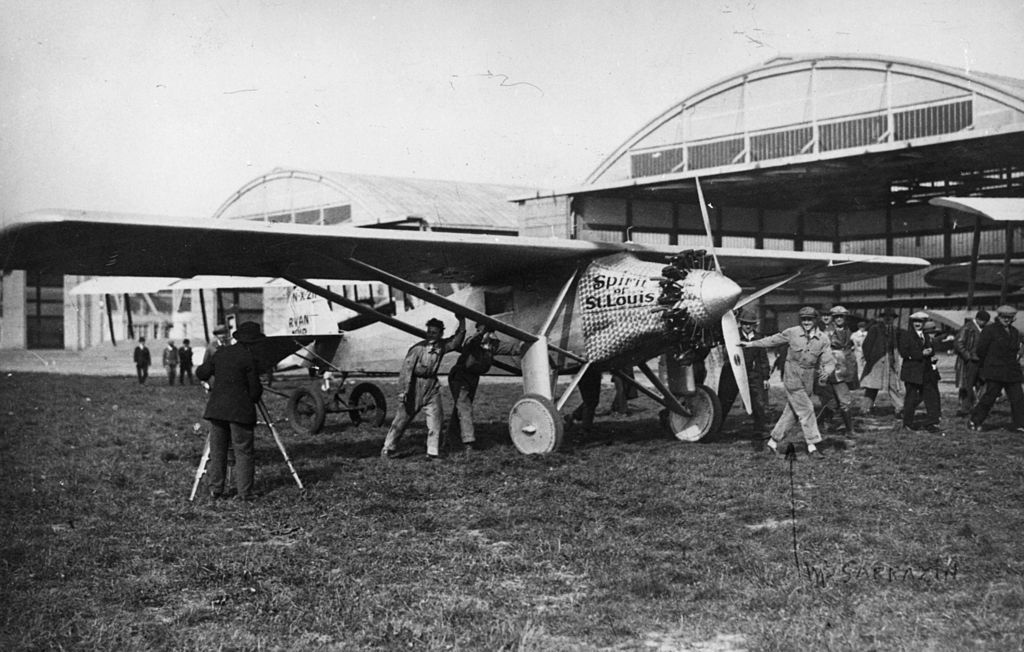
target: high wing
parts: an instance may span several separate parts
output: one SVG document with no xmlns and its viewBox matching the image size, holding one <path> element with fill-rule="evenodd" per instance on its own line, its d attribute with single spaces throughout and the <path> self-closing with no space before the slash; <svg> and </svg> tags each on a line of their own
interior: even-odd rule
<svg viewBox="0 0 1024 652">
<path fill-rule="evenodd" d="M 662 261 L 682 248 L 678 247 L 503 236 L 474 235 L 264 223 L 244 220 L 203 220 L 55 210 L 27 213 L 4 223 L 0 229 L 0 264 L 5 269 L 48 269 L 69 274 L 135 276 L 188 276 L 207 275 L 373 280 L 362 268 L 345 264 L 350 259 L 365 262 L 415 283 L 488 283 L 531 272 L 541 276 L 558 267 L 569 267 L 600 256 L 627 251 L 644 260 Z M 759 286 L 801 272 L 788 286 L 812 288 L 919 269 L 929 263 L 921 258 L 738 249 L 719 249 L 717 253 L 723 272 L 744 287 Z"/>
</svg>

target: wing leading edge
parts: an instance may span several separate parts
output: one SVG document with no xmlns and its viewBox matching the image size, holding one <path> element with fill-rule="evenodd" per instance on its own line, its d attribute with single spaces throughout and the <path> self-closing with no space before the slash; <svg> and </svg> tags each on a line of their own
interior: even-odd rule
<svg viewBox="0 0 1024 652">
<path fill-rule="evenodd" d="M 47 269 L 68 274 L 185 277 L 204 275 L 266 277 L 293 276 L 323 279 L 372 280 L 359 269 L 345 264 L 349 258 L 364 261 L 410 281 L 420 283 L 456 282 L 486 283 L 526 274 L 546 275 L 557 267 L 569 267 L 600 256 L 627 251 L 644 260 L 662 261 L 682 248 L 576 240 L 401 231 L 285 224 L 267 224 L 254 221 L 166 218 L 73 211 L 40 211 L 22 215 L 0 225 L 0 265 L 5 269 Z M 743 286 L 757 287 L 802 270 L 802 274 L 789 285 L 809 288 L 910 271 L 929 265 L 921 258 L 738 249 L 717 250 L 724 272 Z"/>
</svg>

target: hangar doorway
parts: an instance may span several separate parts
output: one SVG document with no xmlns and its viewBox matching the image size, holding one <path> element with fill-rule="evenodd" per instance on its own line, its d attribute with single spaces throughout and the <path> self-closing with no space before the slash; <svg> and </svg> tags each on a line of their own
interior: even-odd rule
<svg viewBox="0 0 1024 652">
<path fill-rule="evenodd" d="M 64 349 L 64 277 L 62 273 L 27 272 L 26 277 L 26 345 L 28 349 Z"/>
</svg>

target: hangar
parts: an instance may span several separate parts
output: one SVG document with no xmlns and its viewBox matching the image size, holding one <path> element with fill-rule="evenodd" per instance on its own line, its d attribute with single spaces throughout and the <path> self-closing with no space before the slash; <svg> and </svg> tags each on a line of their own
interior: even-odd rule
<svg viewBox="0 0 1024 652">
<path fill-rule="evenodd" d="M 552 232 L 584 239 L 701 246 L 706 242 L 694 182 L 698 176 L 710 204 L 716 246 L 785 250 L 921 256 L 943 266 L 970 259 L 977 217 L 927 203 L 930 198 L 945 196 L 1024 197 L 1024 80 L 955 69 L 918 61 L 873 56 L 807 55 L 780 57 L 707 86 L 677 102 L 633 133 L 578 186 L 541 196 L 517 196 L 526 207 L 539 204 L 538 215 L 526 222 L 523 234 L 542 236 Z M 927 285 L 924 270 L 797 295 L 778 290 L 761 301 L 767 329 L 774 328 L 776 313 L 804 301 L 825 305 L 838 303 L 864 311 L 883 306 L 964 306 L 964 296 Z M 1020 226 L 980 221 L 979 256 L 1001 260 L 1010 252 L 1024 250 Z M 1005 297 L 997 290 L 976 296 L 976 305 L 994 305 L 1002 300 L 1021 300 L 1020 287 L 1011 287 Z"/>
<path fill-rule="evenodd" d="M 510 186 L 278 169 L 250 181 L 228 197 L 211 218 L 390 228 L 550 236 L 701 247 L 706 243 L 693 179 L 699 178 L 711 205 L 715 245 L 783 250 L 922 256 L 943 267 L 970 261 L 975 245 L 981 259 L 999 260 L 1024 248 L 1020 225 L 988 222 L 968 213 L 927 203 L 938 196 L 1024 198 L 1024 80 L 881 56 L 825 55 L 781 56 L 692 93 L 640 127 L 575 187 L 548 193 Z M 104 308 L 96 299 L 68 295 L 82 278 L 15 272 L 4 275 L 0 348 L 87 348 L 105 340 Z M 799 303 L 842 304 L 865 313 L 881 307 L 964 307 L 964 292 L 929 286 L 925 270 L 799 294 L 779 290 L 758 302 L 766 330 L 778 326 L 778 317 Z M 152 295 L 150 302 L 116 296 L 122 329 L 133 313 L 154 337 L 196 337 L 200 330 L 192 307 L 205 297 L 204 294 Z M 233 311 L 273 321 L 272 290 L 233 289 L 226 299 Z M 1021 287 L 982 287 L 974 305 L 1024 300 Z M 161 315 L 173 307 L 185 315 L 179 327 Z M 352 293 L 377 291 L 351 286 Z"/>
</svg>

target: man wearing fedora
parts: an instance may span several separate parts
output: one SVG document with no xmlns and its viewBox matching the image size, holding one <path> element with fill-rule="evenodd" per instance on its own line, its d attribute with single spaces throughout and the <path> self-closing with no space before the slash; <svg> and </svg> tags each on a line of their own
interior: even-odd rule
<svg viewBox="0 0 1024 652">
<path fill-rule="evenodd" d="M 957 356 L 955 370 L 959 401 L 959 409 L 956 416 L 967 416 L 975 406 L 977 401 L 977 389 L 984 386 L 984 382 L 979 378 L 980 360 L 977 351 L 978 340 L 982 330 L 991 319 L 990 314 L 984 310 L 979 310 L 972 319 L 966 321 L 956 334 L 953 346 Z"/>
<path fill-rule="evenodd" d="M 788 348 L 783 374 L 784 386 L 788 401 L 771 433 L 767 449 L 779 455 L 778 445 L 798 422 L 806 442 L 808 455 L 813 459 L 825 457 L 817 445 L 822 439 L 816 420 L 811 396 L 816 375 L 819 381 L 827 379 L 836 368 L 828 336 L 818 328 L 819 321 L 818 310 L 807 305 L 799 310 L 800 325 L 792 327 L 774 335 L 750 341 L 740 341 L 740 347 L 761 348 L 774 348 L 787 344 Z"/>
<path fill-rule="evenodd" d="M 896 352 L 899 330 L 895 325 L 896 311 L 891 308 L 885 308 L 876 322 L 869 328 L 863 344 L 864 368 L 861 372 L 860 386 L 865 389 L 863 412 L 867 413 L 873 408 L 880 390 L 887 394 L 898 417 L 902 411 L 904 403 L 903 392 L 899 385 L 899 357 Z"/>
<path fill-rule="evenodd" d="M 1010 403 L 1012 419 L 1011 430 L 1024 435 L 1024 392 L 1021 387 L 1024 376 L 1021 369 L 1022 339 L 1021 334 L 1013 325 L 1017 311 L 1013 306 L 1003 305 L 998 308 L 995 322 L 984 327 L 979 338 L 977 351 L 980 362 L 980 376 L 985 380 L 986 386 L 973 411 L 968 425 L 971 430 L 978 431 L 1001 392 L 1005 391 Z"/>
<path fill-rule="evenodd" d="M 936 365 L 934 344 L 932 335 L 925 327 L 928 317 L 927 312 L 919 311 L 910 315 L 910 329 L 901 333 L 898 348 L 903 361 L 900 377 L 906 388 L 902 417 L 902 428 L 914 429 L 914 417 L 917 406 L 923 400 L 928 415 L 923 428 L 930 432 L 939 432 L 939 423 L 941 415 L 940 397 L 938 388 L 939 376 Z"/>
<path fill-rule="evenodd" d="M 757 434 L 764 437 L 767 433 L 767 418 L 769 377 L 771 369 L 768 361 L 767 350 L 762 348 L 744 350 L 744 358 L 751 401 L 751 407 L 754 429 Z M 738 394 L 738 387 L 730 364 L 725 364 L 722 369 L 718 392 L 723 417 L 728 414 Z M 751 342 L 761 337 L 756 331 L 757 317 L 753 310 L 746 308 L 739 313 L 738 320 L 740 327 L 740 342 Z"/>
<path fill-rule="evenodd" d="M 224 483 L 229 445 L 233 449 L 236 461 L 234 477 L 239 500 L 250 500 L 254 499 L 254 432 L 257 419 L 255 406 L 262 394 L 262 386 L 259 380 L 257 358 L 252 347 L 265 338 L 258 323 L 249 321 L 241 324 L 234 334 L 235 344 L 220 347 L 197 368 L 196 375 L 203 382 L 215 377 L 204 415 L 210 423 L 210 454 L 208 472 L 208 485 L 211 498 L 219 498 L 225 495 Z"/>
</svg>

